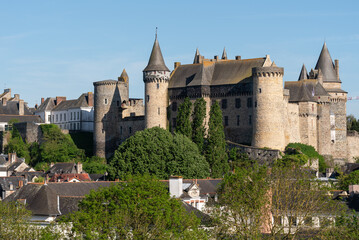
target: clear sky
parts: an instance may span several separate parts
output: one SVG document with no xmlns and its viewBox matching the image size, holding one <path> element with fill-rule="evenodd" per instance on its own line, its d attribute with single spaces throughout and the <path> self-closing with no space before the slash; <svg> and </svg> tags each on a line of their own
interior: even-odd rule
<svg viewBox="0 0 359 240">
<path fill-rule="evenodd" d="M 186 1 L 174 1 L 66 0 L 57 1 L 23 0 L 10 1 L 0 0 L 0 89 L 9 88 L 32 106 L 40 101 L 41 97 L 65 96 L 69 99 L 77 98 L 84 92 L 93 91 L 93 82 L 108 79 L 116 79 L 125 67 L 130 79 L 130 97 L 143 98 L 144 87 L 142 80 L 142 71 L 146 66 L 154 40 L 155 28 L 158 27 L 158 38 L 167 65 L 172 71 L 174 62 L 192 63 L 196 48 L 207 58 L 222 54 L 224 46 L 230 59 L 238 55 L 247 58 L 263 57 L 268 53 L 278 66 L 285 67 L 284 81 L 297 80 L 303 62 L 309 71 L 314 68 L 324 41 L 326 41 L 333 60 L 339 58 L 340 74 L 343 89 L 347 91 L 349 96 L 359 96 L 358 72 L 359 68 L 359 0 L 337 1 L 330 0 L 320 1 L 241 1 L 237 0 L 229 1 Z M 354 100 L 347 103 L 347 114 L 353 114 L 359 119 L 359 100 Z"/>
</svg>

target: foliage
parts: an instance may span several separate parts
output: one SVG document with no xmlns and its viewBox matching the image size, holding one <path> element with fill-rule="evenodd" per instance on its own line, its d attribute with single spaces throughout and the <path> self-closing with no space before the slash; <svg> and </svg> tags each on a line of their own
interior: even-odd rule
<svg viewBox="0 0 359 240">
<path fill-rule="evenodd" d="M 179 107 L 178 114 L 176 120 L 176 132 L 191 138 L 192 136 L 192 131 L 191 122 L 190 120 L 192 103 L 191 103 L 189 98 L 187 96 L 184 100 L 184 101 Z"/>
<path fill-rule="evenodd" d="M 188 214 L 182 205 L 181 201 L 170 197 L 168 191 L 163 183 L 153 179 L 147 175 L 142 177 L 135 177 L 127 181 L 116 184 L 108 188 L 103 188 L 97 191 L 92 191 L 79 205 L 79 211 L 71 214 L 62 221 L 73 223 L 72 233 L 86 236 L 86 239 L 176 239 L 182 239 L 186 232 L 196 233 L 199 221 L 194 214 Z"/>
<path fill-rule="evenodd" d="M 359 132 L 359 121 L 352 115 L 348 115 L 347 118 L 347 130 L 354 130 L 358 132 Z"/>
<path fill-rule="evenodd" d="M 27 220 L 28 221 L 31 215 L 31 212 L 25 209 L 24 205 L 16 203 L 9 202 L 5 202 L 1 201 L 0 204 L 0 239 L 25 239 L 23 240 L 32 239 L 62 239 L 62 234 L 54 231 L 51 226 L 44 228 L 40 228 L 35 225 L 28 224 Z"/>
<path fill-rule="evenodd" d="M 337 217 L 336 218 L 335 225 L 329 228 L 322 229 L 319 238 L 325 240 L 329 240 L 342 239 L 344 240 L 359 239 L 359 216 L 355 213 L 351 214 L 342 214 L 341 216 Z"/>
<path fill-rule="evenodd" d="M 293 154 L 287 154 L 283 157 L 283 161 L 290 161 L 295 162 L 301 165 L 307 164 L 308 160 L 314 159 L 318 159 L 319 165 L 319 171 L 321 172 L 325 172 L 327 165 L 325 162 L 324 157 L 317 152 L 313 146 L 308 145 L 300 143 L 289 143 L 286 147 L 286 154 L 289 148 L 290 149 L 295 149 L 298 151 L 297 152 Z"/>
<path fill-rule="evenodd" d="M 28 147 L 28 146 L 23 140 L 17 128 L 16 129 L 15 125 L 11 131 L 11 138 L 6 147 L 5 150 L 6 153 L 12 153 L 16 152 L 17 156 L 20 157 L 25 158 L 26 161 L 29 162 L 31 157 L 30 158 L 30 153 Z"/>
<path fill-rule="evenodd" d="M 349 174 L 339 176 L 339 185 L 338 187 L 342 190 L 348 191 L 349 189 L 349 185 L 354 185 L 359 184 L 359 171 L 354 171 Z"/>
<path fill-rule="evenodd" d="M 203 152 L 205 133 L 205 125 L 204 127 L 205 122 L 204 122 L 206 115 L 206 103 L 204 99 L 202 98 L 197 98 L 194 104 L 194 109 L 192 113 L 192 139 L 194 143 L 196 143 L 201 153 L 202 152 Z"/>
<path fill-rule="evenodd" d="M 237 148 L 232 148 L 228 153 L 229 162 L 230 168 L 231 171 L 235 171 L 236 168 L 242 168 L 255 163 L 255 161 L 250 159 L 248 155 L 249 154 L 239 152 Z"/>
<path fill-rule="evenodd" d="M 85 162 L 83 162 L 83 168 L 87 173 L 92 174 L 104 174 L 107 170 L 107 168 L 106 159 L 95 156 L 94 156 L 90 158 L 87 158 Z"/>
<path fill-rule="evenodd" d="M 38 177 L 33 181 L 36 183 L 43 183 L 45 179 L 43 179 L 45 178 L 40 176 Z"/>
<path fill-rule="evenodd" d="M 156 127 L 137 132 L 132 136 L 119 146 L 119 148 L 115 151 L 113 159 L 109 163 L 109 168 L 108 170 L 110 179 L 124 179 L 126 175 L 133 174 L 143 174 L 147 173 L 155 176 L 161 179 L 167 179 L 172 175 L 179 175 L 185 178 L 203 178 L 209 176 L 209 169 L 208 164 L 200 153 L 196 145 L 188 138 L 180 134 L 172 134 L 164 129 Z"/>
<path fill-rule="evenodd" d="M 42 162 L 48 162 L 46 163 L 55 162 L 66 162 L 81 161 L 84 157 L 84 150 L 78 149 L 69 135 L 63 134 L 58 126 L 53 124 L 45 124 L 40 126 L 43 133 L 44 142 L 40 144 L 40 158 Z"/>
<path fill-rule="evenodd" d="M 217 178 L 223 177 L 229 170 L 228 157 L 226 150 L 226 144 L 223 125 L 222 120 L 222 113 L 219 105 L 217 101 L 211 106 L 210 113 L 209 126 L 207 140 L 205 148 L 205 153 L 206 159 L 210 165 L 211 173 L 212 177 Z"/>
<path fill-rule="evenodd" d="M 226 175 L 219 188 L 219 205 L 213 208 L 213 215 L 217 221 L 218 224 L 215 226 L 214 231 L 217 238 L 222 238 L 226 235 L 232 239 L 262 239 L 261 229 L 262 231 L 263 222 L 267 221 L 270 217 L 267 206 L 270 203 L 269 186 L 267 179 L 267 171 L 266 167 L 255 164 L 247 168 L 236 168 L 235 173 Z"/>
<path fill-rule="evenodd" d="M 79 149 L 83 149 L 85 151 L 85 155 L 88 157 L 92 157 L 93 155 L 93 133 L 91 132 L 71 132 L 70 135 L 72 139 L 75 144 Z"/>
</svg>

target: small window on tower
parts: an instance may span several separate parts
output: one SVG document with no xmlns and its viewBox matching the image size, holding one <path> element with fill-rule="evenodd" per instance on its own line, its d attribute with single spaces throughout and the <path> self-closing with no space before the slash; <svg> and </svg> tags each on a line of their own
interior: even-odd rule
<svg viewBox="0 0 359 240">
<path fill-rule="evenodd" d="M 106 97 L 104 100 L 105 105 L 109 104 L 108 103 L 108 99 Z"/>
<path fill-rule="evenodd" d="M 157 83 L 157 89 L 159 89 L 159 83 Z"/>
<path fill-rule="evenodd" d="M 146 96 L 147 102 L 149 102 L 150 96 L 148 95 Z"/>
<path fill-rule="evenodd" d="M 260 87 L 258 90 L 259 90 L 259 93 L 263 92 L 262 91 Z"/>
<path fill-rule="evenodd" d="M 227 107 L 227 99 L 222 99 L 222 109 L 226 109 Z"/>
<path fill-rule="evenodd" d="M 236 98 L 235 101 L 235 106 L 236 108 L 240 108 L 241 106 L 241 99 L 240 98 Z"/>
<path fill-rule="evenodd" d="M 247 106 L 248 108 L 252 108 L 252 98 L 248 98 L 247 101 Z"/>
<path fill-rule="evenodd" d="M 160 115 L 160 108 L 158 108 L 158 115 Z"/>
</svg>

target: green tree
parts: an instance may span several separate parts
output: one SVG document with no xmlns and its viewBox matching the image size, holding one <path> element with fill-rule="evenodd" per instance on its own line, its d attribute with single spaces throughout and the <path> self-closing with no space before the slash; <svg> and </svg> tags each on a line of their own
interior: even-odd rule
<svg viewBox="0 0 359 240">
<path fill-rule="evenodd" d="M 352 115 L 348 115 L 347 118 L 347 130 L 354 130 L 358 132 L 359 132 L 359 121 L 353 116 L 355 115 L 350 114 Z"/>
<path fill-rule="evenodd" d="M 186 136 L 190 138 L 192 137 L 192 130 L 190 118 L 192 109 L 192 103 L 191 103 L 189 98 L 187 96 L 184 100 L 184 101 L 179 107 L 178 114 L 176 120 L 176 132 Z"/>
<path fill-rule="evenodd" d="M 80 161 L 84 159 L 84 150 L 78 149 L 71 138 L 71 136 L 67 134 L 63 134 L 58 126 L 53 124 L 45 124 L 40 126 L 43 134 L 43 141 L 40 145 L 39 149 L 40 153 L 40 161 L 49 163 L 52 162 L 61 162 Z"/>
<path fill-rule="evenodd" d="M 181 201 L 170 197 L 165 184 L 148 176 L 135 177 L 125 182 L 115 184 L 108 188 L 103 188 L 97 191 L 92 191 L 79 205 L 79 211 L 71 214 L 62 221 L 73 223 L 72 234 L 79 236 L 86 236 L 86 239 L 181 239 L 189 233 L 194 235 L 193 240 L 198 236 L 204 237 L 204 235 L 197 235 L 198 231 L 199 219 L 193 214 L 188 214 L 182 205 Z"/>
<path fill-rule="evenodd" d="M 198 148 L 199 148 L 200 152 L 203 152 L 205 133 L 205 125 L 204 127 L 205 122 L 204 122 L 206 115 L 206 103 L 204 99 L 202 98 L 197 98 L 194 104 L 194 109 L 192 115 L 192 141 L 197 144 Z"/>
<path fill-rule="evenodd" d="M 212 208 L 212 214 L 215 218 L 217 223 L 214 228 L 214 232 L 217 238 L 240 239 L 262 239 L 262 232 L 264 223 L 270 219 L 270 213 L 267 209 L 270 202 L 269 185 L 266 167 L 255 164 L 250 167 L 236 168 L 235 173 L 226 175 L 219 188 L 219 203 L 216 207 Z"/>
<path fill-rule="evenodd" d="M 349 214 L 342 214 L 341 216 L 337 217 L 336 217 L 334 226 L 329 227 L 325 228 L 322 228 L 319 235 L 319 239 L 328 240 L 332 240 L 341 239 L 346 240 L 359 239 L 359 218 L 358 214 L 354 212 L 355 213 Z"/>
<path fill-rule="evenodd" d="M 139 131 L 122 143 L 115 152 L 112 160 L 110 160 L 108 170 L 110 179 L 123 179 L 130 174 L 143 174 L 147 173 L 155 176 L 161 179 L 167 179 L 172 175 L 179 175 L 185 178 L 203 178 L 209 176 L 209 169 L 208 164 L 204 158 L 200 153 L 197 146 L 188 138 L 180 134 L 172 134 L 164 129 L 157 127 Z"/>
<path fill-rule="evenodd" d="M 30 156 L 30 152 L 29 151 L 28 146 L 23 140 L 18 130 L 14 125 L 13 128 L 11 131 L 11 138 L 6 147 L 5 150 L 6 153 L 11 153 L 16 152 L 17 156 L 20 157 L 25 158 L 27 162 L 29 162 L 31 158 Z"/>
<path fill-rule="evenodd" d="M 25 205 L 18 203 L 0 201 L 0 239 L 25 239 L 23 240 L 41 239 L 45 240 L 46 239 L 62 239 L 62 233 L 54 231 L 52 224 L 48 227 L 44 228 L 39 228 L 38 226 L 30 224 L 28 222 L 31 216 L 31 212 L 25 209 Z"/>
<path fill-rule="evenodd" d="M 90 158 L 86 158 L 86 160 L 83 164 L 83 168 L 87 173 L 92 174 L 104 174 L 107 170 L 107 168 L 106 159 L 95 156 L 94 156 Z"/>
<path fill-rule="evenodd" d="M 354 185 L 359 184 L 359 171 L 353 171 L 351 173 L 339 176 L 339 189 L 347 191 L 349 190 L 349 185 Z"/>
<path fill-rule="evenodd" d="M 222 120 L 222 112 L 219 105 L 217 101 L 211 106 L 210 113 L 209 126 L 207 140 L 205 148 L 205 153 L 206 159 L 210 165 L 211 173 L 212 177 L 218 178 L 221 177 L 229 171 L 228 156 L 226 150 L 226 144 L 223 125 Z"/>
</svg>

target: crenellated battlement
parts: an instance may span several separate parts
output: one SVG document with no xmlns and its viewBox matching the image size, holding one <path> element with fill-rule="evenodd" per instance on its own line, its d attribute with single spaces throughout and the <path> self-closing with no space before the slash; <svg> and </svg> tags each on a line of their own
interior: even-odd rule
<svg viewBox="0 0 359 240">
<path fill-rule="evenodd" d="M 256 67 L 252 69 L 252 75 L 258 77 L 282 77 L 284 74 L 284 68 L 278 67 Z"/>
</svg>

